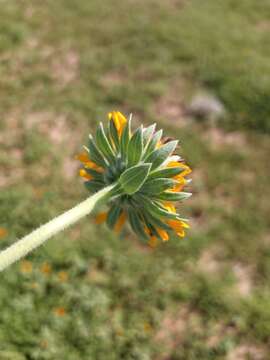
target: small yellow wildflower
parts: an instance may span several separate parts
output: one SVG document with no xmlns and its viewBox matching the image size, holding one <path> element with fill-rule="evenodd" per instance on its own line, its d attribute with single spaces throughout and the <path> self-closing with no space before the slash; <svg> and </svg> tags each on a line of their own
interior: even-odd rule
<svg viewBox="0 0 270 360">
<path fill-rule="evenodd" d="M 40 343 L 40 347 L 43 349 L 47 349 L 48 347 L 48 341 L 46 340 L 41 340 Z"/>
<path fill-rule="evenodd" d="M 8 232 L 7 231 L 5 228 L 0 227 L 0 239 L 6 237 Z"/>
<path fill-rule="evenodd" d="M 46 262 L 45 262 L 41 265 L 40 270 L 43 274 L 48 275 L 50 274 L 52 270 L 51 265 Z"/>
<path fill-rule="evenodd" d="M 53 310 L 55 315 L 59 317 L 62 317 L 66 315 L 66 309 L 64 307 L 60 306 L 61 307 L 58 307 Z"/>
<path fill-rule="evenodd" d="M 40 285 L 36 282 L 34 282 L 30 284 L 30 288 L 33 289 L 37 289 L 39 286 Z"/>
<path fill-rule="evenodd" d="M 20 265 L 20 271 L 23 273 L 32 273 L 33 267 L 31 262 L 29 261 L 25 261 L 27 260 L 23 261 L 22 261 Z"/>
<path fill-rule="evenodd" d="M 148 333 L 153 331 L 153 328 L 150 323 L 146 322 L 145 321 L 143 328 L 144 326 L 144 330 L 147 334 Z"/>
<path fill-rule="evenodd" d="M 65 271 L 60 271 L 58 274 L 58 278 L 61 282 L 65 282 L 67 281 L 69 276 L 68 277 L 68 273 Z"/>
<path fill-rule="evenodd" d="M 168 137 L 162 137 L 162 130 L 156 131 L 156 123 L 145 128 L 141 126 L 132 133 L 131 128 L 131 115 L 128 121 L 124 115 L 118 111 L 113 111 L 108 114 L 109 120 L 106 128 L 100 123 L 95 136 L 89 135 L 89 146 L 84 148 L 88 151 L 77 156 L 84 166 L 79 173 L 85 180 L 85 186 L 91 193 L 95 193 L 108 185 L 117 184 L 116 196 L 109 204 L 109 211 L 98 214 L 95 219 L 96 224 L 105 223 L 119 233 L 127 219 L 132 230 L 142 238 L 149 240 L 149 245 L 154 248 L 159 240 L 168 241 L 171 233 L 174 232 L 181 237 L 185 235 L 185 223 L 181 223 L 180 216 L 177 212 L 175 202 L 187 199 L 192 194 L 181 190 L 191 181 L 185 178 L 191 173 L 191 169 L 177 153 L 178 142 Z M 174 219 L 169 226 L 168 219 Z"/>
</svg>

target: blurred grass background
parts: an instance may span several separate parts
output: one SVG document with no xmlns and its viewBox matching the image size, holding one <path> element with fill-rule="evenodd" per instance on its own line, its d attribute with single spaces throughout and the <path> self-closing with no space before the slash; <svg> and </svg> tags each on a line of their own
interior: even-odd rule
<svg viewBox="0 0 270 360">
<path fill-rule="evenodd" d="M 0 22 L 0 244 L 2 248 L 46 221 L 77 203 L 88 195 L 77 175 L 78 165 L 74 158 L 99 120 L 105 120 L 107 111 L 117 109 L 127 114 L 132 111 L 137 122 L 147 124 L 156 121 L 169 135 L 181 139 L 181 152 L 193 169 L 193 199 L 185 203 L 183 214 L 192 218 L 192 229 L 184 240 L 175 239 L 153 251 L 142 245 L 127 230 L 119 238 L 103 227 L 93 225 L 91 217 L 51 240 L 29 257 L 1 274 L 0 303 L 0 360 L 103 359 L 173 360 L 196 359 L 269 359 L 270 331 L 270 278 L 269 195 L 270 69 L 269 56 L 270 0 L 179 0 L 73 1 L 69 0 L 1 1 Z M 213 98 L 225 109 L 219 117 L 209 110 L 202 119 L 191 105 L 198 94 Z"/>
</svg>

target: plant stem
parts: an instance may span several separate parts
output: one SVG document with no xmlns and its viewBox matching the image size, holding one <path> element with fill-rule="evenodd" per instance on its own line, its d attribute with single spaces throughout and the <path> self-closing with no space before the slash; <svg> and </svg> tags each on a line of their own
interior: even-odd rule
<svg viewBox="0 0 270 360">
<path fill-rule="evenodd" d="M 63 214 L 56 217 L 47 223 L 41 226 L 28 235 L 24 237 L 1 252 L 0 253 L 0 272 L 29 253 L 31 251 L 39 246 L 54 235 L 75 223 L 83 217 L 90 213 L 96 205 L 98 203 L 105 200 L 110 196 L 110 192 L 114 186 L 110 185 L 96 193 Z"/>
</svg>

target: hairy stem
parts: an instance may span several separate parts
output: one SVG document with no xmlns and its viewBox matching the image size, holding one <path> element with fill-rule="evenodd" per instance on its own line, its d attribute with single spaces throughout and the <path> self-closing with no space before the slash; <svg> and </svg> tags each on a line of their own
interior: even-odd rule
<svg viewBox="0 0 270 360">
<path fill-rule="evenodd" d="M 6 268 L 29 253 L 31 251 L 39 246 L 54 235 L 75 223 L 83 217 L 90 213 L 99 202 L 106 200 L 114 186 L 112 185 L 101 190 L 66 212 L 61 215 L 56 217 L 47 223 L 41 226 L 28 235 L 19 240 L 6 249 L 0 252 L 0 272 Z"/>
</svg>

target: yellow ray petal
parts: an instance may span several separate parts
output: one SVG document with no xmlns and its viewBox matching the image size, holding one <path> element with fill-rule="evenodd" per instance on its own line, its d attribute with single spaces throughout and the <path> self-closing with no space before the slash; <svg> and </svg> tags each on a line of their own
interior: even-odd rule
<svg viewBox="0 0 270 360">
<path fill-rule="evenodd" d="M 126 216 L 127 217 L 125 212 L 123 211 L 119 217 L 114 227 L 114 229 L 116 232 L 120 232 L 126 220 Z"/>
<path fill-rule="evenodd" d="M 184 169 L 179 176 L 183 177 L 191 173 L 192 171 L 190 167 L 182 162 L 181 162 L 172 161 L 167 164 L 167 167 L 179 167 Z"/>
<path fill-rule="evenodd" d="M 92 169 L 96 171 L 101 173 L 104 172 L 104 169 L 92 161 L 88 161 L 84 164 L 85 168 Z"/>
<path fill-rule="evenodd" d="M 127 120 L 123 114 L 121 112 L 117 111 L 113 111 L 108 114 L 109 120 L 111 120 L 113 121 L 119 136 L 119 138 L 122 134 L 123 129 L 125 126 L 127 122 Z"/>
<path fill-rule="evenodd" d="M 160 140 L 157 142 L 156 149 L 158 149 L 163 145 L 162 140 Z"/>
<path fill-rule="evenodd" d="M 104 170 L 103 168 L 99 166 L 94 162 L 91 160 L 90 159 L 88 153 L 87 153 L 84 152 L 77 155 L 76 155 L 75 159 L 78 160 L 84 164 L 85 168 L 93 169 L 97 171 L 98 172 L 103 172 Z"/>
<path fill-rule="evenodd" d="M 105 222 L 107 218 L 107 212 L 102 212 L 98 214 L 95 218 L 95 223 L 97 224 L 101 224 Z"/>
<path fill-rule="evenodd" d="M 175 186 L 171 189 L 170 190 L 174 192 L 180 192 L 184 187 L 187 182 L 183 177 L 178 176 L 177 175 L 174 179 L 178 181 L 178 183 L 174 185 Z"/>
<path fill-rule="evenodd" d="M 89 153 L 83 152 L 75 156 L 75 159 L 78 160 L 83 163 L 88 162 L 90 160 L 88 154 Z"/>
<path fill-rule="evenodd" d="M 156 236 L 151 236 L 149 242 L 148 240 L 148 245 L 153 248 L 155 248 L 157 246 L 158 240 Z"/>
<path fill-rule="evenodd" d="M 167 223 L 171 228 L 177 232 L 182 232 L 183 230 L 183 228 L 189 228 L 189 225 L 183 221 L 181 220 L 176 220 L 170 219 L 166 221 L 168 222 Z"/>
<path fill-rule="evenodd" d="M 177 232 L 177 236 L 181 237 L 182 239 L 185 235 L 185 231 L 182 229 L 181 231 Z"/>
<path fill-rule="evenodd" d="M 183 177 L 191 173 L 192 172 L 191 168 L 187 165 L 183 163 L 180 163 L 181 167 L 185 169 L 182 173 L 181 171 L 181 176 Z"/>
<path fill-rule="evenodd" d="M 80 169 L 79 171 L 79 175 L 86 180 L 92 180 L 93 178 L 93 176 L 87 173 L 85 169 Z"/>
<path fill-rule="evenodd" d="M 168 163 L 167 166 L 168 167 L 181 167 L 181 163 L 180 163 L 176 161 L 172 161 Z"/>
<path fill-rule="evenodd" d="M 167 211 L 174 213 L 176 213 L 176 209 L 174 205 L 170 202 L 163 202 L 163 206 L 166 210 L 167 208 Z"/>
<path fill-rule="evenodd" d="M 157 231 L 160 236 L 161 237 L 163 241 L 167 241 L 169 240 L 169 236 L 168 233 L 164 230 L 160 228 L 157 228 Z"/>
</svg>

